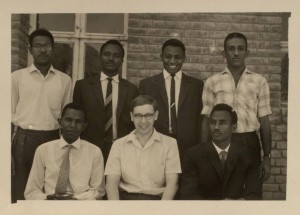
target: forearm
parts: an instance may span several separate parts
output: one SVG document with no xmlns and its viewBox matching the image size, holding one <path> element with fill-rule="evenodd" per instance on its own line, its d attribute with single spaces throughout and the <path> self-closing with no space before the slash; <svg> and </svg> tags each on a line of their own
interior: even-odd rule
<svg viewBox="0 0 300 215">
<path fill-rule="evenodd" d="M 172 185 L 167 185 L 163 194 L 162 199 L 163 200 L 173 200 L 177 191 L 178 187 L 178 185 L 176 184 L 170 184 Z"/>
<path fill-rule="evenodd" d="M 272 141 L 271 134 L 271 128 L 268 116 L 263 116 L 265 117 L 260 117 L 260 133 L 262 145 L 264 153 L 264 155 L 269 155 L 271 152 Z"/>
</svg>

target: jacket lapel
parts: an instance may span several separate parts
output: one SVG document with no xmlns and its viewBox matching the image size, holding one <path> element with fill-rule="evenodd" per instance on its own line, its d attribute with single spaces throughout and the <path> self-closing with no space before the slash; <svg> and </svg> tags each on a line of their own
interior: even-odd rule
<svg viewBox="0 0 300 215">
<path fill-rule="evenodd" d="M 126 83 L 122 78 L 119 78 L 119 85 L 118 89 L 119 93 L 118 96 L 117 113 L 117 123 L 119 119 L 126 99 L 127 87 L 128 87 Z"/>
<path fill-rule="evenodd" d="M 104 107 L 104 103 L 103 96 L 102 88 L 100 80 L 100 77 L 98 76 L 96 77 L 91 79 L 90 83 L 91 85 L 92 91 L 93 91 L 96 98 L 96 99 L 100 105 L 100 107 Z"/>
<path fill-rule="evenodd" d="M 224 178 L 224 182 L 223 186 L 226 187 L 226 185 L 233 171 L 236 166 L 240 155 L 239 154 L 239 150 L 237 148 L 235 144 L 231 143 L 228 153 L 225 166 Z"/>
<path fill-rule="evenodd" d="M 188 94 L 189 90 L 190 90 L 191 82 L 188 78 L 183 72 L 182 74 L 182 78 L 181 82 L 179 98 L 178 107 L 178 113 L 180 113 L 180 109 L 185 99 Z"/>
<path fill-rule="evenodd" d="M 155 86 L 159 91 L 161 95 L 163 101 L 167 108 L 168 110 L 168 99 L 166 90 L 164 77 L 162 72 L 156 77 L 155 82 Z"/>
<path fill-rule="evenodd" d="M 208 158 L 218 175 L 221 181 L 223 180 L 223 170 L 222 165 L 221 163 L 217 152 L 213 145 L 213 143 L 211 141 L 206 143 L 207 144 L 206 149 L 207 147 L 207 153 Z"/>
</svg>

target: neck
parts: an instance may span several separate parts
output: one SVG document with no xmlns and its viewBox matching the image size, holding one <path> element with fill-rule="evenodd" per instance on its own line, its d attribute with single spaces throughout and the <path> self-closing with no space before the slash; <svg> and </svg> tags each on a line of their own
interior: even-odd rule
<svg viewBox="0 0 300 215">
<path fill-rule="evenodd" d="M 108 71 L 103 71 L 104 74 L 109 77 L 113 77 L 119 73 L 117 71 L 113 71 L 107 72 Z"/>
<path fill-rule="evenodd" d="M 153 133 L 154 129 L 153 128 L 152 132 L 150 132 L 147 134 L 142 134 L 136 133 L 137 138 L 141 145 L 144 147 L 148 140 L 149 140 Z"/>
<path fill-rule="evenodd" d="M 224 150 L 229 146 L 230 142 L 228 141 L 217 142 L 213 141 L 215 144 L 216 145 L 221 149 Z"/>
<path fill-rule="evenodd" d="M 62 135 L 62 136 L 66 143 L 70 144 L 74 143 L 78 138 L 79 140 L 79 137 L 75 139 L 71 139 L 65 138 L 63 134 Z"/>
<path fill-rule="evenodd" d="M 234 75 L 241 75 L 244 71 L 246 67 L 246 66 L 237 67 L 233 67 L 228 65 L 227 66 L 230 72 Z"/>
<path fill-rule="evenodd" d="M 47 65 L 43 66 L 45 65 L 40 65 L 34 64 L 37 69 L 45 76 L 46 76 L 51 66 L 52 65 Z"/>
</svg>

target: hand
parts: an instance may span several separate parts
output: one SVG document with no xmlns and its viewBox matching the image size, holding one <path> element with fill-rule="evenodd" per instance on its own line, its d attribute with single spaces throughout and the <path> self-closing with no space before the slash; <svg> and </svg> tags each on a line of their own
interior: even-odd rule
<svg viewBox="0 0 300 215">
<path fill-rule="evenodd" d="M 265 180 L 269 179 L 271 172 L 271 158 L 267 156 L 264 156 L 260 169 L 260 180 L 267 181 Z"/>
<path fill-rule="evenodd" d="M 50 194 L 52 195 L 47 195 L 47 200 L 78 200 L 72 195 L 65 195 L 67 194 L 63 195 L 55 194 Z"/>
<path fill-rule="evenodd" d="M 13 157 L 11 157 L 11 175 L 14 176 L 16 175 L 15 170 L 15 162 Z"/>
</svg>

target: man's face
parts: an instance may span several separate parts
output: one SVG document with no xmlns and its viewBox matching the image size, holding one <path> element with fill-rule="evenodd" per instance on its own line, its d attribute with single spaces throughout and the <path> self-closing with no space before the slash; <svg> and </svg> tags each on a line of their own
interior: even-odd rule
<svg viewBox="0 0 300 215">
<path fill-rule="evenodd" d="M 216 144 L 220 145 L 224 145 L 224 143 L 229 143 L 231 136 L 232 132 L 235 130 L 236 126 L 236 124 L 232 124 L 231 120 L 231 116 L 228 112 L 224 111 L 214 111 L 210 117 L 209 120 L 209 125 L 212 138 L 213 142 Z"/>
<path fill-rule="evenodd" d="M 119 69 L 123 62 L 122 49 L 117 45 L 111 44 L 109 44 L 104 47 L 100 56 L 100 60 L 102 68 L 103 71 L 106 75 L 111 77 L 116 75 L 119 71 Z"/>
<path fill-rule="evenodd" d="M 180 47 L 170 46 L 166 46 L 161 55 L 161 59 L 163 63 L 164 69 L 168 71 L 170 73 L 174 74 L 181 70 L 181 69 L 186 57 L 183 51 Z"/>
<path fill-rule="evenodd" d="M 62 135 L 65 141 L 69 143 L 72 143 L 77 140 L 82 132 L 86 127 L 86 124 L 84 114 L 82 111 L 69 108 L 65 111 L 65 112 L 60 121 L 60 125 L 62 133 Z"/>
<path fill-rule="evenodd" d="M 53 50 L 53 45 L 51 42 L 50 38 L 46 36 L 37 36 L 33 38 L 32 44 L 29 49 L 31 54 L 32 54 L 34 60 L 34 64 L 38 66 L 46 66 L 51 65 L 52 56 Z"/>
<path fill-rule="evenodd" d="M 225 47 L 226 48 L 223 52 L 223 55 L 225 59 L 226 57 L 228 67 L 235 68 L 241 68 L 245 66 L 245 59 L 246 59 L 248 55 L 248 51 L 246 47 L 246 42 L 241 38 L 232 38 L 227 41 Z"/>
<path fill-rule="evenodd" d="M 133 112 L 130 113 L 131 117 L 131 119 L 133 122 L 135 126 L 137 134 L 144 135 L 151 134 L 153 131 L 153 125 L 158 116 L 158 111 L 155 112 L 152 105 L 147 104 L 140 106 L 136 106 L 133 111 Z"/>
</svg>

